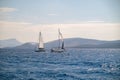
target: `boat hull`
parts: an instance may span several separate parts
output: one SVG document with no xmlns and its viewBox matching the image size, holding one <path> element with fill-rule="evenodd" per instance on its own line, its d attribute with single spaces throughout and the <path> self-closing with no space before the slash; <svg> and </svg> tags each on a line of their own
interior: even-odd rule
<svg viewBox="0 0 120 80">
<path fill-rule="evenodd" d="M 45 49 L 44 48 L 40 48 L 37 50 L 34 51 L 36 52 L 45 52 Z"/>
<path fill-rule="evenodd" d="M 50 52 L 56 52 L 61 53 L 59 52 L 64 52 L 66 50 L 59 48 L 54 48 L 50 50 L 52 51 Z"/>
</svg>

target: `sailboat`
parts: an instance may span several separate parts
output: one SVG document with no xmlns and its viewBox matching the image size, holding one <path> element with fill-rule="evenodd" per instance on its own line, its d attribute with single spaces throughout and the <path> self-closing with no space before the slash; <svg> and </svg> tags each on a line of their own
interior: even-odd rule
<svg viewBox="0 0 120 80">
<path fill-rule="evenodd" d="M 38 49 L 34 51 L 36 52 L 45 52 L 44 45 L 41 32 L 39 32 L 39 42 L 37 48 Z"/>
<path fill-rule="evenodd" d="M 51 52 L 64 52 L 65 51 L 63 38 L 62 33 L 61 34 L 60 29 L 58 29 L 58 40 L 59 44 L 57 48 L 53 48 L 52 47 Z"/>
</svg>

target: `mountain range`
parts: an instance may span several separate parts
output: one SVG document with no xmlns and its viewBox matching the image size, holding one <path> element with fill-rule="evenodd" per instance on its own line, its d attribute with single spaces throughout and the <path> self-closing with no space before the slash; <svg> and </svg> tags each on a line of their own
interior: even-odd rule
<svg viewBox="0 0 120 80">
<path fill-rule="evenodd" d="M 23 44 L 22 43 L 15 39 L 8 39 L 4 40 L 0 40 L 0 48 L 11 47 L 19 46 Z"/>
<path fill-rule="evenodd" d="M 92 39 L 78 38 L 66 38 L 68 39 L 64 39 L 65 45 L 65 47 L 79 48 L 120 48 L 120 40 L 110 41 L 98 40 Z M 45 46 L 49 48 L 49 47 L 53 46 L 51 47 L 56 47 L 58 44 L 58 40 L 54 40 L 56 41 L 52 41 L 45 44 Z"/>
<path fill-rule="evenodd" d="M 120 48 L 120 40 L 109 41 L 99 40 L 92 39 L 78 38 L 66 38 L 65 40 L 64 38 L 65 47 L 68 48 Z M 15 39 L 11 39 L 7 40 L 0 40 L 0 48 L 10 47 L 10 48 L 25 49 L 35 49 L 36 48 L 38 43 L 32 42 L 28 42 L 23 44 L 18 41 Z M 55 41 L 52 41 L 45 43 L 45 48 L 51 48 L 59 46 L 58 45 L 58 40 L 53 40 Z"/>
</svg>

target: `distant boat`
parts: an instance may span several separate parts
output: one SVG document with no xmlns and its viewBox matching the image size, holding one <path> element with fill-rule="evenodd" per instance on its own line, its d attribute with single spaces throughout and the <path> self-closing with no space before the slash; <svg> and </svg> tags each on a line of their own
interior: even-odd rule
<svg viewBox="0 0 120 80">
<path fill-rule="evenodd" d="M 65 50 L 64 46 L 64 42 L 62 34 L 60 31 L 60 29 L 58 29 L 58 47 L 57 48 L 53 48 L 52 47 L 51 52 L 64 52 Z"/>
<path fill-rule="evenodd" d="M 37 50 L 36 48 L 35 52 L 45 52 L 44 45 L 41 32 L 39 32 L 39 42 L 37 46 Z"/>
</svg>

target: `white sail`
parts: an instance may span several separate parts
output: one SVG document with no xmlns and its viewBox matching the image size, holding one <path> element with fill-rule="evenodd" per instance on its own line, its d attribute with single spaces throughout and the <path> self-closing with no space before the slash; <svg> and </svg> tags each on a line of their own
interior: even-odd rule
<svg viewBox="0 0 120 80">
<path fill-rule="evenodd" d="M 42 37 L 41 32 L 39 32 L 39 43 L 38 48 L 44 48 L 44 45 Z"/>
<path fill-rule="evenodd" d="M 59 48 L 63 48 L 62 49 L 64 48 L 64 43 L 62 33 L 61 34 L 60 29 L 58 29 L 59 37 Z"/>
<path fill-rule="evenodd" d="M 39 32 L 39 42 L 36 50 L 34 51 L 37 52 L 45 52 L 43 39 L 42 38 L 41 32 Z"/>
</svg>

